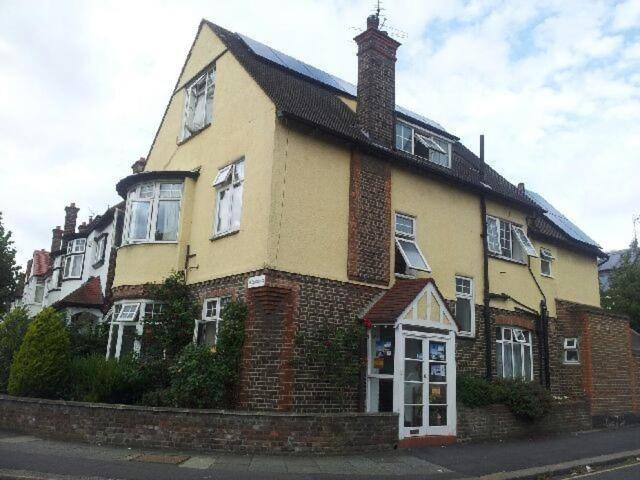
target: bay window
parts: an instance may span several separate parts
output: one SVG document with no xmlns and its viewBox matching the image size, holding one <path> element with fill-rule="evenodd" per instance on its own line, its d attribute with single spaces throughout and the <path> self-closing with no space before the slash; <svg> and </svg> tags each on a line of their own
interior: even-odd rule
<svg viewBox="0 0 640 480">
<path fill-rule="evenodd" d="M 531 332 L 517 327 L 496 327 L 496 343 L 497 341 L 496 353 L 497 373 L 498 377 L 508 379 L 519 379 L 529 381 L 533 380 L 532 343 Z"/>
<path fill-rule="evenodd" d="M 475 305 L 474 298 L 473 279 L 461 276 L 456 276 L 455 279 L 456 294 L 455 313 L 456 322 L 459 329 L 459 335 L 466 336 L 475 336 Z"/>
<path fill-rule="evenodd" d="M 243 186 L 245 174 L 244 165 L 244 158 L 219 170 L 213 184 L 217 191 L 216 198 L 216 206 L 214 224 L 214 236 L 224 235 L 239 230 L 241 221 Z"/>
<path fill-rule="evenodd" d="M 86 238 L 77 238 L 68 242 L 67 245 L 66 254 L 63 261 L 63 279 L 77 279 L 81 278 L 83 270 L 84 256 L 86 245 Z"/>
<path fill-rule="evenodd" d="M 203 304 L 201 319 L 196 321 L 194 332 L 194 342 L 200 345 L 206 345 L 212 348 L 217 342 L 222 312 L 230 300 L 230 297 L 206 298 Z"/>
<path fill-rule="evenodd" d="M 487 215 L 486 219 L 487 239 L 487 246 L 490 253 L 497 256 L 525 263 L 527 256 L 537 257 L 538 255 L 530 240 L 522 227 L 503 219 Z"/>
<path fill-rule="evenodd" d="M 127 197 L 127 205 L 125 217 L 126 226 L 125 233 L 125 243 L 148 242 L 177 242 L 179 227 L 180 210 L 182 193 L 182 183 L 174 182 L 151 182 L 138 185 L 130 191 Z"/>
<path fill-rule="evenodd" d="M 213 67 L 193 81 L 190 85 L 185 88 L 185 101 L 182 132 L 181 139 L 185 140 L 205 127 L 212 123 L 212 105 L 215 83 L 215 67 Z"/>
</svg>

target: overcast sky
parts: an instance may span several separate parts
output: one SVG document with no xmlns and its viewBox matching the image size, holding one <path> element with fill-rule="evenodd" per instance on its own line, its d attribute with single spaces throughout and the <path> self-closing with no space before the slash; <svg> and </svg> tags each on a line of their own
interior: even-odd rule
<svg viewBox="0 0 640 480">
<path fill-rule="evenodd" d="M 0 0 L 0 206 L 6 226 L 13 231 L 22 265 L 36 248 L 49 248 L 52 227 L 63 224 L 64 206 L 73 200 L 80 208 L 80 221 L 120 201 L 113 185 L 130 172 L 130 165 L 148 150 L 201 17 L 242 33 L 354 83 L 357 64 L 353 39 L 373 7 L 373 1 L 303 0 L 235 1 L 52 1 Z M 632 215 L 640 213 L 640 0 L 607 1 L 513 1 L 384 1 L 387 25 L 403 32 L 397 67 L 397 103 L 437 120 L 477 153 L 478 135 L 485 132 L 487 161 L 514 183 L 521 181 L 543 195 L 606 249 L 626 247 L 632 238 Z"/>
</svg>

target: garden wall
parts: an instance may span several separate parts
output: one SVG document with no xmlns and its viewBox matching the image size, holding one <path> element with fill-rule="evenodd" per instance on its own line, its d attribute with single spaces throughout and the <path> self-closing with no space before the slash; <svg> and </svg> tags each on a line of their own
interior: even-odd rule
<svg viewBox="0 0 640 480">
<path fill-rule="evenodd" d="M 458 441 L 498 439 L 531 435 L 589 430 L 592 426 L 588 403 L 580 401 L 570 401 L 554 404 L 551 411 L 543 418 L 534 422 L 515 418 L 507 406 L 499 404 L 476 408 L 468 407 L 458 402 Z"/>
<path fill-rule="evenodd" d="M 112 445 L 251 453 L 340 453 L 390 450 L 398 443 L 398 416 L 392 413 L 303 414 L 272 412 L 242 412 L 161 408 L 60 401 L 0 395 L 0 428 L 54 438 Z"/>
</svg>

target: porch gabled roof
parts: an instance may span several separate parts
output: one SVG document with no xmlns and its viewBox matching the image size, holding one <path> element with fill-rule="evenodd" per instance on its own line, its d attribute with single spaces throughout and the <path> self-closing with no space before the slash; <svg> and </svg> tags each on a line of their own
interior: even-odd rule
<svg viewBox="0 0 640 480">
<path fill-rule="evenodd" d="M 89 278 L 85 283 L 62 299 L 51 305 L 58 310 L 66 307 L 84 307 L 100 309 L 104 307 L 105 300 L 102 291 L 101 282 L 99 277 L 95 276 Z"/>
</svg>

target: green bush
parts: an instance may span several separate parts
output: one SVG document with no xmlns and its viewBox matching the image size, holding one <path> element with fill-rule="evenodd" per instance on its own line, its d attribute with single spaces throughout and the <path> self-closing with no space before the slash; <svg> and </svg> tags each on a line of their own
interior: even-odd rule
<svg viewBox="0 0 640 480">
<path fill-rule="evenodd" d="M 105 355 L 108 341 L 109 323 L 97 324 L 74 321 L 72 320 L 67 327 L 69 335 L 71 347 L 72 357 L 96 355 Z"/>
<path fill-rule="evenodd" d="M 62 395 L 68 379 L 71 356 L 70 351 L 70 340 L 61 315 L 51 308 L 46 308 L 35 317 L 28 327 L 23 341 L 18 351 L 13 358 L 8 385 L 8 392 L 13 395 L 31 396 L 49 398 L 57 398 Z"/>
<path fill-rule="evenodd" d="M 220 405 L 224 397 L 224 388 L 223 383 L 224 375 L 220 366 L 216 361 L 216 354 L 206 346 L 190 344 L 184 348 L 175 365 L 171 367 L 172 379 L 170 400 L 177 406 L 188 408 L 213 408 Z"/>
<path fill-rule="evenodd" d="M 518 380 L 501 380 L 494 382 L 489 382 L 485 379 L 465 374 L 458 374 L 457 379 L 457 399 L 469 407 L 480 407 L 493 404 L 505 404 L 515 416 L 529 420 L 535 420 L 542 417 L 548 413 L 552 407 L 553 400 L 549 391 L 537 383 Z"/>
<path fill-rule="evenodd" d="M 224 309 L 221 313 L 221 321 L 219 325 L 219 329 L 216 348 L 216 361 L 222 373 L 222 385 L 224 389 L 224 397 L 220 406 L 227 407 L 233 405 L 233 396 L 239 379 L 241 358 L 245 332 L 245 322 L 247 314 L 247 308 L 244 303 L 236 301 L 231 301 Z"/>
<path fill-rule="evenodd" d="M 11 365 L 15 354 L 19 350 L 29 324 L 29 319 L 27 310 L 23 308 L 16 308 L 4 316 L 0 324 L 0 392 L 6 392 L 8 383 Z"/>
</svg>

